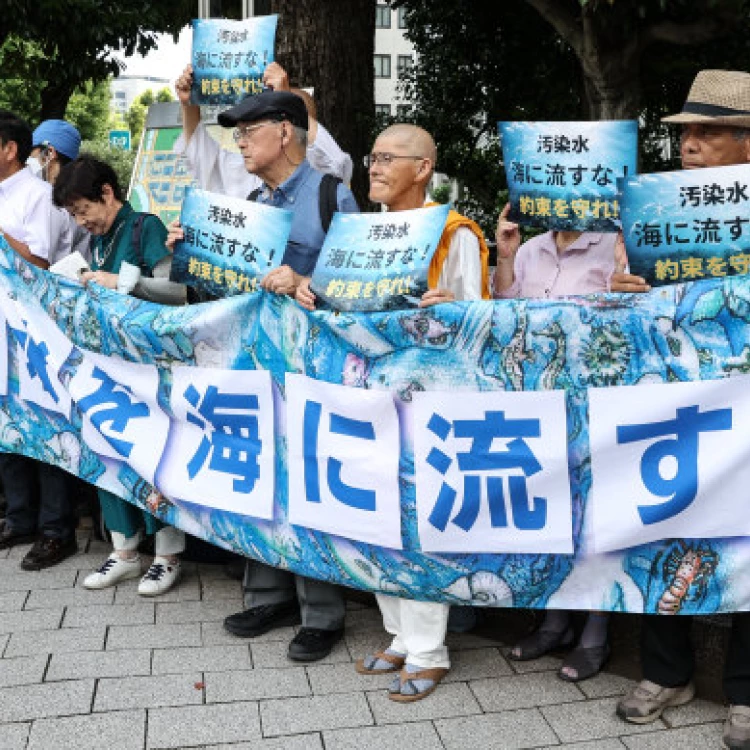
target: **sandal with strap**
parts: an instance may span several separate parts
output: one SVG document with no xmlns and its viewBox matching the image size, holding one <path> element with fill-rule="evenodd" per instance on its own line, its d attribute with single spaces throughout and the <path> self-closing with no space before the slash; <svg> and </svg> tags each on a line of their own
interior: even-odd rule
<svg viewBox="0 0 750 750">
<path fill-rule="evenodd" d="M 566 656 L 562 666 L 558 673 L 560 679 L 570 682 L 578 682 L 591 678 L 600 672 L 610 655 L 610 645 L 606 642 L 599 646 L 586 648 L 578 646 Z M 577 674 L 574 678 L 564 672 L 565 668 L 572 668 Z"/>
<path fill-rule="evenodd" d="M 398 702 L 414 702 L 422 699 L 434 692 L 440 682 L 449 671 L 449 668 L 430 668 L 412 672 L 404 668 L 391 686 L 388 695 L 389 699 Z M 425 687 L 419 686 L 420 681 L 430 683 Z"/>
<path fill-rule="evenodd" d="M 570 646 L 574 638 L 573 628 L 569 627 L 562 631 L 538 630 L 518 642 L 506 656 L 510 659 L 516 661 L 526 661 L 536 659 L 558 648 Z M 518 654 L 513 653 L 518 650 Z"/>
<path fill-rule="evenodd" d="M 378 651 L 361 659 L 356 662 L 355 667 L 356 671 L 360 674 L 367 675 L 377 675 L 400 671 L 403 667 L 406 660 L 405 655 L 383 651 Z M 378 663 L 385 663 L 390 666 L 379 667 Z"/>
</svg>

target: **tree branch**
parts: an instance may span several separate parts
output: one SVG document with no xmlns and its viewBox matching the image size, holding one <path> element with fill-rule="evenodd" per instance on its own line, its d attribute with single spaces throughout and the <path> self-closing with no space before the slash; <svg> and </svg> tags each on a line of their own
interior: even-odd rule
<svg viewBox="0 0 750 750">
<path fill-rule="evenodd" d="M 689 23 L 681 23 L 670 21 L 664 21 L 653 24 L 645 30 L 644 34 L 647 41 L 660 41 L 685 46 L 701 44 L 730 33 L 736 29 L 737 24 L 741 23 L 743 17 L 737 12 L 718 15 L 709 15 Z"/>
<path fill-rule="evenodd" d="M 533 7 L 571 46 L 579 59 L 583 53 L 583 33 L 580 25 L 574 14 L 569 11 L 559 0 L 526 0 L 527 4 Z"/>
</svg>

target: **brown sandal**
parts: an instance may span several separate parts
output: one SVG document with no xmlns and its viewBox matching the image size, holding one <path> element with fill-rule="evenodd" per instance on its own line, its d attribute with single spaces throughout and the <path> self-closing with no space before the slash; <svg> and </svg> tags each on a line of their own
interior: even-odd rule
<svg viewBox="0 0 750 750">
<path fill-rule="evenodd" d="M 367 675 L 376 675 L 396 672 L 402 669 L 406 660 L 406 656 L 394 654 L 389 654 L 384 651 L 378 651 L 356 662 L 355 667 L 356 671 L 360 674 Z M 383 661 L 393 665 L 387 668 L 373 669 L 364 665 L 368 662 L 372 664 L 378 661 Z"/>
<path fill-rule="evenodd" d="M 388 696 L 390 700 L 398 702 L 414 702 L 422 699 L 434 692 L 440 682 L 449 671 L 449 668 L 429 668 L 414 672 L 408 672 L 403 668 L 400 673 L 400 690 L 403 691 L 404 687 L 408 685 L 413 692 L 406 693 L 400 692 L 389 692 Z M 416 686 L 413 681 L 426 680 L 432 681 L 433 684 L 421 691 Z"/>
</svg>

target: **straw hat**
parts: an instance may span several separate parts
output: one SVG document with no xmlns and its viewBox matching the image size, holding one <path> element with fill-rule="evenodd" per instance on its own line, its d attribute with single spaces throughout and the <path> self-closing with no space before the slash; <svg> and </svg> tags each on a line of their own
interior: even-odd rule
<svg viewBox="0 0 750 750">
<path fill-rule="evenodd" d="M 681 113 L 663 118 L 662 122 L 673 123 L 698 123 L 717 124 L 750 129 L 750 73 L 738 71 L 712 70 L 702 70 L 697 75 L 693 83 Z"/>
</svg>

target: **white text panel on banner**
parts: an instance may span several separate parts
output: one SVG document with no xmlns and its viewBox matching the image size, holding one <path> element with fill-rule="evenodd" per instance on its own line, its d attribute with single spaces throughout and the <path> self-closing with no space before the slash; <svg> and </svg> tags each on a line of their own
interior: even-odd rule
<svg viewBox="0 0 750 750">
<path fill-rule="evenodd" d="M 400 497 L 398 475 L 400 447 L 398 414 L 390 392 L 367 390 L 325 383 L 300 375 L 286 373 L 288 455 L 289 475 L 289 523 L 393 549 L 402 549 Z"/>
<path fill-rule="evenodd" d="M 750 376 L 739 376 L 723 380 L 683 383 L 655 384 L 589 390 L 592 469 L 592 542 L 595 552 L 618 550 L 668 538 L 717 538 L 750 535 L 750 506 L 747 501 L 750 483 Z"/>
<path fill-rule="evenodd" d="M 565 395 L 564 390 L 532 393 L 516 392 L 451 393 L 419 392 L 414 394 L 413 418 L 417 511 L 420 543 L 423 551 L 450 552 L 573 553 L 570 486 L 568 470 Z"/>
</svg>

